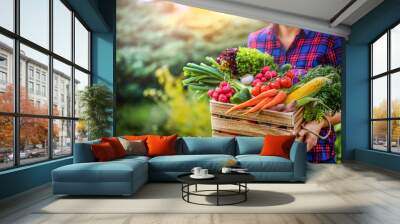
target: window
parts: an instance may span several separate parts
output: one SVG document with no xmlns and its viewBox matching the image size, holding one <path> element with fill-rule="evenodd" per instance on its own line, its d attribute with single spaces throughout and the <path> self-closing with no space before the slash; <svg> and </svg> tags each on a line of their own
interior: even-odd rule
<svg viewBox="0 0 400 224">
<path fill-rule="evenodd" d="M 29 66 L 29 71 L 28 72 L 30 81 L 31 80 L 35 79 L 34 78 L 34 70 L 32 66 Z"/>
<path fill-rule="evenodd" d="M 20 34 L 27 39 L 47 49 L 49 48 L 49 13 L 44 13 L 49 11 L 49 0 L 34 0 L 36 1 L 28 0 L 20 0 Z"/>
<path fill-rule="evenodd" d="M 1 0 L 0 3 L 0 26 L 11 31 L 15 30 L 14 29 L 14 19 L 13 21 L 14 15 L 14 0 Z"/>
<path fill-rule="evenodd" d="M 75 19 L 75 62 L 82 67 L 86 69 L 89 69 L 89 33 L 87 30 L 80 21 L 76 18 Z"/>
<path fill-rule="evenodd" d="M 46 86 L 43 86 L 42 84 L 42 91 L 41 92 L 42 96 L 46 97 Z"/>
<path fill-rule="evenodd" d="M 33 94 L 34 92 L 34 85 L 32 81 L 29 81 L 28 84 L 28 92 L 29 94 Z"/>
<path fill-rule="evenodd" d="M 53 0 L 53 38 L 54 52 L 67 59 L 71 60 L 72 36 L 72 25 L 71 21 L 72 17 L 72 12 L 59 0 Z"/>
<path fill-rule="evenodd" d="M 85 87 L 90 85 L 90 31 L 65 1 L 59 0 L 0 0 L 0 64 L 0 170 L 8 169 L 61 157 L 72 155 L 74 143 L 77 135 L 81 139 L 87 139 L 85 123 L 79 120 L 80 112 L 73 112 L 78 109 L 74 107 L 79 99 L 78 93 Z M 14 87 L 17 79 L 18 88 Z M 20 91 L 16 95 L 13 91 Z M 14 24 L 14 20 L 20 22 Z M 5 84 L 4 89 L 1 84 Z"/>
<path fill-rule="evenodd" d="M 400 25 L 398 25 L 388 30 L 370 45 L 371 59 L 371 79 L 370 77 L 371 86 L 371 149 L 395 153 L 400 153 L 400 93 L 397 88 L 400 84 Z"/>
</svg>

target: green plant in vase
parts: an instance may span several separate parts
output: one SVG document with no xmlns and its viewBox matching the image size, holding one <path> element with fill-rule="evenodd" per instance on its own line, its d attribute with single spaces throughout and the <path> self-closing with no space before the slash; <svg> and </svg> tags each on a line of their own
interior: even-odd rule
<svg viewBox="0 0 400 224">
<path fill-rule="evenodd" d="M 79 104 L 82 110 L 81 118 L 84 120 L 88 130 L 88 135 L 89 139 L 95 139 L 106 136 L 110 136 L 108 131 L 112 124 L 112 117 L 113 97 L 112 93 L 109 88 L 104 85 L 100 84 L 96 84 L 89 87 L 87 87 L 80 93 Z"/>
</svg>

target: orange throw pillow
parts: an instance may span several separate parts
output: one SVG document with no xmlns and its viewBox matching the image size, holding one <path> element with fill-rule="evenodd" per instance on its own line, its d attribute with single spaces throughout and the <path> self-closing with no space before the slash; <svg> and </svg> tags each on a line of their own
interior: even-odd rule
<svg viewBox="0 0 400 224">
<path fill-rule="evenodd" d="M 117 157 L 118 158 L 125 157 L 126 155 L 126 151 L 123 147 L 123 145 L 122 145 L 117 137 L 103 137 L 101 140 L 101 142 L 106 142 L 110 143 L 110 144 L 114 150 Z"/>
<path fill-rule="evenodd" d="M 149 135 L 143 135 L 139 136 L 123 136 L 124 139 L 131 141 L 136 141 L 138 140 L 143 141 L 145 142 L 148 136 Z"/>
<path fill-rule="evenodd" d="M 284 135 L 282 136 L 266 135 L 264 139 L 264 144 L 262 149 L 260 155 L 265 156 L 278 156 L 283 157 L 289 159 L 290 149 L 295 139 L 295 136 L 289 135 L 290 136 Z"/>
<path fill-rule="evenodd" d="M 166 136 L 150 135 L 149 134 L 146 141 L 148 149 L 148 156 L 152 157 L 164 155 L 175 155 L 176 153 L 176 145 L 177 135 Z"/>
<path fill-rule="evenodd" d="M 98 144 L 93 144 L 91 145 L 91 149 L 96 159 L 96 160 L 100 162 L 113 160 L 117 158 L 117 157 L 113 148 L 111 144 L 107 142 L 103 142 Z"/>
</svg>

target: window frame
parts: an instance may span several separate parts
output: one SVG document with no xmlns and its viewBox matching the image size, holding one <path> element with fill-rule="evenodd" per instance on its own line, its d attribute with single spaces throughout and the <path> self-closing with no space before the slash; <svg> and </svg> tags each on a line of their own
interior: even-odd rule
<svg viewBox="0 0 400 224">
<path fill-rule="evenodd" d="M 13 59 L 12 70 L 11 68 L 14 81 L 14 87 L 13 112 L 4 112 L 0 111 L 0 115 L 5 117 L 10 116 L 13 120 L 13 166 L 10 167 L 0 168 L 0 172 L 20 167 L 27 166 L 56 159 L 56 160 L 72 156 L 74 151 L 75 135 L 75 129 L 76 123 L 80 118 L 75 116 L 75 108 L 72 107 L 70 116 L 53 115 L 53 59 L 57 60 L 71 67 L 71 90 L 72 94 L 71 105 L 74 105 L 76 96 L 74 85 L 75 79 L 75 69 L 76 69 L 88 75 L 89 79 L 88 85 L 91 86 L 93 78 L 91 69 L 92 61 L 91 53 L 92 47 L 91 39 L 92 35 L 92 31 L 80 16 L 72 8 L 65 0 L 58 0 L 67 8 L 71 11 L 71 16 L 70 20 L 71 24 L 71 59 L 67 59 L 53 51 L 53 19 L 54 21 L 53 12 L 53 0 L 48 0 L 49 6 L 49 45 L 48 49 L 20 35 L 20 0 L 14 0 L 13 3 L 14 16 L 13 20 L 14 30 L 12 31 L 0 26 L 0 34 L 13 40 L 14 48 L 12 54 Z M 21 113 L 20 108 L 20 57 L 20 45 L 22 44 L 48 56 L 49 60 L 48 67 L 48 83 L 45 88 L 48 93 L 45 93 L 48 98 L 48 113 L 45 115 Z M 48 153 L 47 157 L 40 161 L 31 163 L 21 164 L 20 157 L 20 119 L 25 117 L 30 118 L 46 118 L 48 123 L 47 149 Z M 53 121 L 62 120 L 71 121 L 71 153 L 67 155 L 57 156 L 52 155 L 54 151 L 53 142 Z M 89 37 L 88 44 L 88 56 L 89 65 L 88 70 L 75 63 L 75 18 L 81 23 L 88 32 Z M 36 70 L 33 70 L 33 81 L 35 86 L 36 74 Z M 27 81 L 30 80 L 30 73 L 26 73 Z M 38 82 L 41 83 L 41 78 Z"/>
<path fill-rule="evenodd" d="M 399 25 L 400 27 L 400 21 L 397 21 L 385 30 L 374 39 L 368 43 L 369 51 L 369 126 L 369 140 L 370 150 L 389 153 L 394 154 L 400 154 L 400 152 L 396 152 L 392 151 L 392 121 L 399 121 L 400 117 L 392 117 L 391 88 L 391 83 L 392 75 L 394 75 L 400 71 L 400 67 L 395 68 L 391 69 L 391 33 L 392 29 Z M 387 93 L 387 104 L 386 106 L 387 114 L 385 118 L 373 118 L 373 81 L 377 79 L 382 77 L 386 77 Z M 385 72 L 374 75 L 373 72 L 373 44 L 378 40 L 386 34 L 387 36 L 387 65 Z M 387 127 L 386 150 L 381 150 L 374 148 L 373 127 L 373 122 L 377 121 L 387 121 Z"/>
</svg>

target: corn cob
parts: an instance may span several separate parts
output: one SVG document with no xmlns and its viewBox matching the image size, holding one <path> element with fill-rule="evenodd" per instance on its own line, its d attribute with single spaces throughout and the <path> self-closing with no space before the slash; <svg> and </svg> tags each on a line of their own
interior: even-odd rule
<svg viewBox="0 0 400 224">
<path fill-rule="evenodd" d="M 317 77 L 313 79 L 306 83 L 302 86 L 296 89 L 288 95 L 287 99 L 285 100 L 285 104 L 288 104 L 304 97 L 311 96 L 316 93 L 325 85 L 330 81 L 330 79 L 325 77 Z"/>
</svg>

